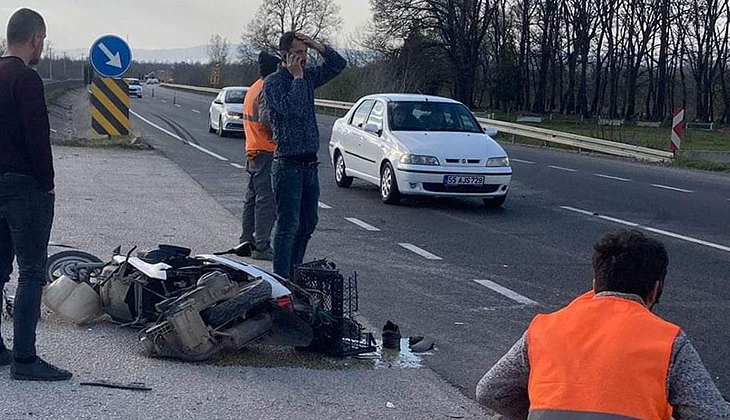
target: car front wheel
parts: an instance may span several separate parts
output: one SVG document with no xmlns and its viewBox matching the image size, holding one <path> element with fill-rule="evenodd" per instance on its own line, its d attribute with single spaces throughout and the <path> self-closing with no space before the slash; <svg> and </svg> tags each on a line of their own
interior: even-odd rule
<svg viewBox="0 0 730 420">
<path fill-rule="evenodd" d="M 220 137 L 225 137 L 226 132 L 225 131 L 223 128 L 223 126 L 222 117 L 219 117 L 218 127 L 217 131 L 217 135 Z"/>
<path fill-rule="evenodd" d="M 390 163 L 386 162 L 383 166 L 381 172 L 380 186 L 381 200 L 387 204 L 396 204 L 400 201 L 401 195 L 399 191 L 395 174 Z"/>
<path fill-rule="evenodd" d="M 335 159 L 335 179 L 336 183 L 339 187 L 346 188 L 350 187 L 353 181 L 353 178 L 346 175 L 346 169 L 345 165 L 344 158 L 340 152 L 337 152 Z"/>
<path fill-rule="evenodd" d="M 209 133 L 215 133 L 215 130 L 212 125 L 212 118 L 210 114 L 209 113 L 208 122 L 208 129 Z"/>
</svg>

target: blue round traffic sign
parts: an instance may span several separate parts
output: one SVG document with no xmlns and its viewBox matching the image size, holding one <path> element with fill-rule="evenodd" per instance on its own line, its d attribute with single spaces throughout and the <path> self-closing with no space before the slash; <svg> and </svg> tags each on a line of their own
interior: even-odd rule
<svg viewBox="0 0 730 420">
<path fill-rule="evenodd" d="M 90 61 L 94 69 L 101 75 L 105 77 L 116 77 L 120 76 L 126 72 L 131 64 L 132 57 L 131 50 L 127 42 L 117 35 L 104 35 L 96 40 L 91 47 L 89 55 Z"/>
</svg>

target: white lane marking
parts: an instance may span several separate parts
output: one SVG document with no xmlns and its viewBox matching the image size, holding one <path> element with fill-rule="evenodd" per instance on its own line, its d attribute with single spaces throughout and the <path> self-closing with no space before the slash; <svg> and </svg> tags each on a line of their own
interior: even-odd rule
<svg viewBox="0 0 730 420">
<path fill-rule="evenodd" d="M 655 187 L 669 190 L 674 191 L 686 193 L 694 193 L 694 191 L 675 187 L 658 184 L 651 184 L 651 186 Z"/>
<path fill-rule="evenodd" d="M 228 162 L 228 159 L 215 153 L 204 148 L 196 144 L 192 143 L 187 143 L 191 146 L 205 153 L 222 161 Z"/>
<path fill-rule="evenodd" d="M 399 243 L 400 246 L 413 252 L 427 259 L 432 260 L 442 260 L 442 258 L 420 248 L 412 244 L 408 243 Z"/>
<path fill-rule="evenodd" d="M 177 135 L 162 127 L 154 123 L 143 117 L 134 111 L 130 109 L 130 111 L 129 112 L 135 116 L 153 127 L 174 138 L 184 143 L 188 143 L 186 141 Z"/>
<path fill-rule="evenodd" d="M 631 180 L 629 179 L 613 176 L 597 173 L 595 173 L 594 176 L 609 179 L 626 182 L 630 182 Z"/>
<path fill-rule="evenodd" d="M 180 108 L 182 106 L 178 104 L 175 104 L 175 108 L 176 107 Z"/>
<path fill-rule="evenodd" d="M 594 213 L 589 211 L 583 210 L 568 206 L 560 206 L 560 208 L 571 211 L 579 213 L 590 216 L 594 216 L 595 215 Z"/>
<path fill-rule="evenodd" d="M 52 128 L 50 128 L 50 131 L 54 133 L 58 133 L 56 132 L 58 131 Z"/>
<path fill-rule="evenodd" d="M 201 111 L 195 110 L 196 109 L 191 109 L 191 112 L 199 114 L 201 114 Z"/>
<path fill-rule="evenodd" d="M 558 166 L 550 165 L 549 167 L 553 169 L 561 170 L 571 172 L 576 172 L 579 171 L 575 169 L 562 167 Z"/>
<path fill-rule="evenodd" d="M 164 103 L 166 103 L 168 102 L 164 99 L 162 99 L 160 100 Z"/>
<path fill-rule="evenodd" d="M 238 168 L 239 169 L 245 169 L 245 166 L 235 163 L 231 162 L 230 164 L 234 167 Z"/>
<path fill-rule="evenodd" d="M 520 163 L 531 164 L 535 164 L 535 162 L 527 160 L 515 159 L 509 159 L 512 161 Z"/>
<path fill-rule="evenodd" d="M 690 237 L 659 229 L 648 227 L 641 227 L 648 231 L 659 234 L 694 243 L 706 246 L 720 250 L 730 252 L 730 247 L 713 243 L 706 241 Z"/>
<path fill-rule="evenodd" d="M 318 204 L 319 208 L 326 209 L 332 209 L 332 207 L 324 203 L 320 202 Z"/>
<path fill-rule="evenodd" d="M 520 294 L 498 284 L 489 280 L 473 280 L 477 283 L 490 289 L 519 303 L 526 305 L 538 305 L 538 303 Z"/>
<path fill-rule="evenodd" d="M 228 161 L 228 159 L 195 144 L 189 142 L 183 139 L 177 135 L 154 123 L 143 117 L 131 109 L 129 112 L 138 118 L 155 128 L 176 139 L 197 149 L 218 159 L 224 161 Z"/>
<path fill-rule="evenodd" d="M 561 208 L 586 215 L 595 216 L 605 220 L 612 221 L 648 231 L 654 233 L 670 237 L 705 246 L 723 251 L 730 252 L 730 247 L 679 234 L 638 224 L 638 223 L 631 222 L 606 216 L 598 215 L 588 211 L 566 206 L 561 206 Z"/>
<path fill-rule="evenodd" d="M 375 232 L 376 232 L 380 231 L 380 229 L 369 224 L 363 221 L 356 218 L 348 217 L 344 218 L 350 222 L 368 231 Z"/>
</svg>

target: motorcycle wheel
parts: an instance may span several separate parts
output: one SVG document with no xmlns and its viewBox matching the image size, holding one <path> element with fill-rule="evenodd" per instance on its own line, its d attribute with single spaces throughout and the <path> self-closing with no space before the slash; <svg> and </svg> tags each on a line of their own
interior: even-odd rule
<svg viewBox="0 0 730 420">
<path fill-rule="evenodd" d="M 47 258 L 46 269 L 46 282 L 49 284 L 58 278 L 64 275 L 71 277 L 75 277 L 75 272 L 74 268 L 77 263 L 100 263 L 103 261 L 92 254 L 83 251 L 75 250 L 68 250 L 66 251 L 61 251 L 52 255 Z"/>
<path fill-rule="evenodd" d="M 203 310 L 200 314 L 204 322 L 213 328 L 217 328 L 245 314 L 257 305 L 271 298 L 271 286 L 267 281 L 259 280 L 245 286 L 240 290 L 239 294 L 235 297 L 219 303 L 207 309 Z"/>
</svg>

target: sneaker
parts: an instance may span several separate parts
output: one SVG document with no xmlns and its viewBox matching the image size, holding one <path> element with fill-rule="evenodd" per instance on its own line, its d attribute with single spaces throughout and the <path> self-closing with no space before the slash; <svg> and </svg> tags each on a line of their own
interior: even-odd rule
<svg viewBox="0 0 730 420">
<path fill-rule="evenodd" d="M 253 250 L 251 254 L 251 257 L 256 260 L 271 261 L 273 260 L 273 252 L 272 248 L 269 247 L 269 248 L 263 251 Z"/>
<path fill-rule="evenodd" d="M 12 351 L 6 348 L 2 348 L 4 349 L 0 352 L 0 366 L 3 366 L 10 365 L 12 361 Z"/>
<path fill-rule="evenodd" d="M 59 381 L 68 380 L 74 376 L 70 372 L 52 365 L 46 362 L 39 357 L 38 356 L 34 362 L 27 364 L 22 364 L 13 362 L 11 368 L 11 377 L 16 380 L 33 381 Z"/>
<path fill-rule="evenodd" d="M 400 349 L 401 334 L 398 326 L 390 321 L 387 321 L 386 325 L 383 327 L 382 338 L 382 343 L 384 348 L 395 349 Z"/>
</svg>

